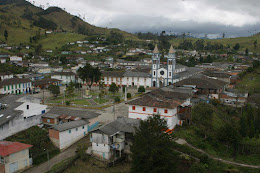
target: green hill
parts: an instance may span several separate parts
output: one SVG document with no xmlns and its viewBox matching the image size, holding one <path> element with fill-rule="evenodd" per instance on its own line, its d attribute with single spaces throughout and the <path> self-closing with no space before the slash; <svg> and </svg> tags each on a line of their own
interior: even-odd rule
<svg viewBox="0 0 260 173">
<path fill-rule="evenodd" d="M 5 42 L 4 31 L 7 30 L 8 32 L 8 38 L 7 43 L 10 45 L 17 45 L 21 43 L 26 44 L 30 43 L 30 37 L 36 36 L 38 32 L 43 36 L 46 30 L 51 30 L 64 31 L 60 34 L 55 35 L 55 44 L 61 43 L 64 44 L 63 40 L 64 41 L 77 41 L 74 39 L 83 39 L 89 36 L 97 35 L 102 36 L 107 36 L 111 31 L 120 33 L 124 36 L 126 40 L 139 40 L 135 35 L 116 29 L 110 29 L 93 26 L 86 22 L 76 16 L 71 15 L 65 11 L 60 8 L 56 7 L 51 7 L 45 10 L 35 6 L 24 0 L 0 0 L 0 42 Z M 42 43 L 50 43 L 43 39 Z M 65 33 L 70 33 L 69 36 L 65 36 Z"/>
<path fill-rule="evenodd" d="M 249 50 L 249 52 L 260 53 L 260 33 L 259 33 L 249 37 L 225 38 L 223 39 L 204 39 L 205 43 L 209 42 L 212 44 L 218 43 L 219 44 L 224 44 L 222 45 L 227 46 L 229 45 L 231 48 L 235 46 L 236 43 L 239 43 L 240 47 L 239 51 L 245 51 L 246 48 L 250 49 Z M 172 46 L 178 47 L 179 45 L 184 39 L 180 38 L 177 38 L 170 41 L 170 43 L 174 45 Z M 193 43 L 194 43 L 198 40 L 201 40 L 197 38 L 185 38 L 185 40 L 189 40 Z M 258 43 L 256 49 L 254 47 L 254 43 L 257 39 Z"/>
</svg>

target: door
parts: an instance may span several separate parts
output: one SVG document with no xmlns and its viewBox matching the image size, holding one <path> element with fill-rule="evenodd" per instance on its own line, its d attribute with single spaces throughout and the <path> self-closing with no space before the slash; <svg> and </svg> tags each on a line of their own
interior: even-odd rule
<svg viewBox="0 0 260 173">
<path fill-rule="evenodd" d="M 18 162 L 13 162 L 15 163 L 12 163 L 8 166 L 10 166 L 10 173 L 14 173 L 14 172 L 18 171 Z"/>
</svg>

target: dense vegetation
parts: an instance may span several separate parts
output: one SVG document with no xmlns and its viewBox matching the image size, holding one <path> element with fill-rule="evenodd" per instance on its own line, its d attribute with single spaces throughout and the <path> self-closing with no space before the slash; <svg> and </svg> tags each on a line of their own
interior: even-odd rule
<svg viewBox="0 0 260 173">
<path fill-rule="evenodd" d="M 27 67 L 23 67 L 17 66 L 10 64 L 4 63 L 6 64 L 0 64 L 0 73 L 4 73 L 17 74 L 22 74 L 26 72 L 27 72 Z"/>
<path fill-rule="evenodd" d="M 175 135 L 184 138 L 191 144 L 204 150 L 209 154 L 228 159 L 234 160 L 239 162 L 243 162 L 251 164 L 258 164 L 260 161 L 259 155 L 260 151 L 259 149 L 260 141 L 259 135 L 260 129 L 260 112 L 259 108 L 254 107 L 250 105 L 245 106 L 244 108 L 238 109 L 221 105 L 213 101 L 214 105 L 211 104 L 201 103 L 197 105 L 193 108 L 192 115 L 192 125 L 185 128 L 177 129 Z"/>
<path fill-rule="evenodd" d="M 30 149 L 30 153 L 33 159 L 33 164 L 35 164 L 36 165 L 44 162 L 47 161 L 47 150 L 48 150 L 50 158 L 51 158 L 57 154 L 59 153 L 59 149 L 54 146 L 50 140 L 48 136 L 48 130 L 46 129 L 42 129 L 37 126 L 35 126 L 23 131 L 18 133 L 6 139 L 8 141 L 14 141 L 29 144 L 33 145 L 34 146 Z"/>
</svg>

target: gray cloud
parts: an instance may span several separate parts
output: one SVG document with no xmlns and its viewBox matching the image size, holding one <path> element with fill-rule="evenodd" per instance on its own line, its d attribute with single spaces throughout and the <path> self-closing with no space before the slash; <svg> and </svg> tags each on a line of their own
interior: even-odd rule
<svg viewBox="0 0 260 173">
<path fill-rule="evenodd" d="M 81 16 L 85 16 L 85 20 L 90 23 L 98 26 L 118 28 L 131 32 L 135 32 L 139 31 L 146 32 L 148 31 L 157 32 L 164 30 L 181 33 L 182 32 L 190 32 L 196 34 L 202 33 L 215 34 L 220 34 L 225 32 L 227 36 L 245 36 L 253 34 L 260 31 L 260 10 L 257 9 L 260 7 L 260 0 L 175 0 L 97 0 L 35 0 L 36 5 L 44 5 L 47 3 L 64 8 L 69 12 L 75 15 L 80 14 Z"/>
</svg>

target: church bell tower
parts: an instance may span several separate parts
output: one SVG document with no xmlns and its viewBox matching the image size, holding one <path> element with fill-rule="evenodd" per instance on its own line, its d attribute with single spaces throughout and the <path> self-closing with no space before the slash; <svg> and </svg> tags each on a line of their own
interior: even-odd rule
<svg viewBox="0 0 260 173">
<path fill-rule="evenodd" d="M 159 87 L 158 71 L 160 67 L 160 56 L 159 51 L 157 46 L 156 44 L 153 52 L 152 61 L 152 81 L 151 79 L 152 85 L 150 86 L 155 87 Z"/>
<path fill-rule="evenodd" d="M 174 83 L 175 70 L 176 60 L 175 54 L 176 52 L 173 47 L 171 44 L 171 46 L 168 54 L 167 61 L 167 85 L 170 85 Z"/>
</svg>

